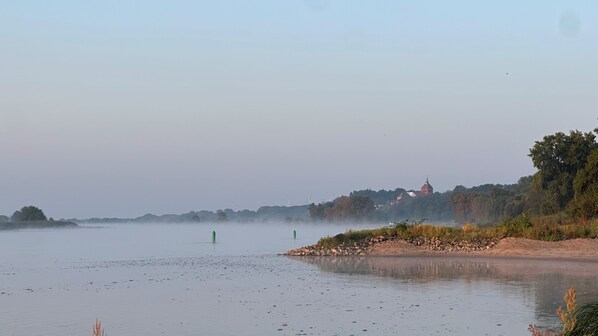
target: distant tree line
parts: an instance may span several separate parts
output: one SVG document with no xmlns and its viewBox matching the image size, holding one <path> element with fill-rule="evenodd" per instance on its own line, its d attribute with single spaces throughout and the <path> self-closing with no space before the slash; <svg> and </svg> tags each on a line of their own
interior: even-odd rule
<svg viewBox="0 0 598 336">
<path fill-rule="evenodd" d="M 48 219 L 42 210 L 35 206 L 26 206 L 14 212 L 10 218 L 6 216 L 0 216 L 0 230 L 8 230 L 32 228 L 38 229 L 45 228 L 56 228 L 60 227 L 64 228 L 69 227 L 77 227 L 76 223 L 60 220 L 56 221 L 52 218 Z"/>
<path fill-rule="evenodd" d="M 192 211 L 182 214 L 168 214 L 162 215 L 148 214 L 134 218 L 101 218 L 79 219 L 69 219 L 70 221 L 82 223 L 181 223 L 218 222 L 252 222 L 285 221 L 289 222 L 300 221 L 310 221 L 308 205 L 301 206 L 264 206 L 255 211 L 249 210 L 242 210 L 236 211 L 232 209 L 222 209 L 215 211 Z"/>
<path fill-rule="evenodd" d="M 407 219 L 421 219 L 425 217 L 426 221 L 489 224 L 526 214 L 534 216 L 543 216 L 561 213 L 584 221 L 598 216 L 598 144 L 596 140 L 597 129 L 593 132 L 583 133 L 579 131 L 571 131 L 567 134 L 561 132 L 546 136 L 540 141 L 536 141 L 531 149 L 529 155 L 538 171 L 532 176 L 521 177 L 515 185 L 486 184 L 470 188 L 458 186 L 451 191 L 416 197 L 403 196 L 399 202 L 396 197 L 407 191 L 402 188 L 374 191 L 370 189 L 354 191 L 333 201 L 309 205 L 309 213 L 313 220 L 354 220 L 399 221 Z"/>
<path fill-rule="evenodd" d="M 381 222 L 425 219 L 432 222 L 444 222 L 490 224 L 522 215 L 542 216 L 561 214 L 584 221 L 598 216 L 598 144 L 596 140 L 598 128 L 591 132 L 571 131 L 567 134 L 560 132 L 546 136 L 531 147 L 529 155 L 533 164 L 539 170 L 533 175 L 520 178 L 517 183 L 508 185 L 486 184 L 470 188 L 458 186 L 451 191 L 416 197 L 403 196 L 399 202 L 396 198 L 407 191 L 402 188 L 375 191 L 370 189 L 354 191 L 347 196 L 341 196 L 332 201 L 300 206 L 263 206 L 256 211 L 224 209 L 216 211 L 193 211 L 179 215 L 158 215 L 148 214 L 133 219 L 95 218 L 84 220 L 70 220 L 81 222 L 182 222 L 225 221 L 250 222 L 279 221 L 376 221 Z M 46 217 L 42 210 L 34 206 L 25 206 L 10 217 L 11 222 L 30 221 L 47 221 Z M 0 223 L 10 220 L 5 216 L 0 216 Z"/>
<path fill-rule="evenodd" d="M 468 189 L 461 186 L 457 186 L 450 195 L 450 201 L 453 212 L 453 220 L 458 223 L 468 223 L 489 224 L 498 222 L 505 218 L 514 217 L 525 211 L 524 200 L 531 187 L 531 176 L 520 178 L 517 184 L 508 185 L 492 184 L 486 184 Z"/>
<path fill-rule="evenodd" d="M 407 191 L 402 188 L 397 188 L 394 190 L 387 190 L 381 189 L 383 190 L 376 191 L 369 189 L 350 192 L 349 196 L 361 196 L 370 198 L 376 205 L 382 205 L 390 203 L 396 201 L 397 197 L 403 193 Z"/>
<path fill-rule="evenodd" d="M 312 203 L 309 207 L 309 212 L 312 219 L 316 220 L 339 221 L 357 221 L 372 220 L 375 208 L 374 203 L 370 197 L 352 195 L 350 196 L 342 196 L 331 202 L 325 202 L 317 205 Z"/>
</svg>

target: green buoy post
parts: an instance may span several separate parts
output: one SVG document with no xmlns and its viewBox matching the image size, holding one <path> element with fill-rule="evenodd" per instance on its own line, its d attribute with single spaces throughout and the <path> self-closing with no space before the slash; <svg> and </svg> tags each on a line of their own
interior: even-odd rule
<svg viewBox="0 0 598 336">
<path fill-rule="evenodd" d="M 212 243 L 216 243 L 216 231 L 212 231 Z"/>
<path fill-rule="evenodd" d="M 296 239 L 297 235 L 296 230 L 293 230 L 293 239 Z"/>
</svg>

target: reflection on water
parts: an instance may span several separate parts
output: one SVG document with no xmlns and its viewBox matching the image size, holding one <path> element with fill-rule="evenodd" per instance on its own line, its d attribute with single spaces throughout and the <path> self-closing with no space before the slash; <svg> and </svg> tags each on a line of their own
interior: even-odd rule
<svg viewBox="0 0 598 336">
<path fill-rule="evenodd" d="M 372 275 L 419 283 L 462 280 L 466 282 L 474 282 L 489 281 L 506 286 L 516 286 L 520 287 L 522 295 L 531 295 L 535 305 L 537 319 L 549 326 L 554 319 L 556 308 L 560 305 L 564 305 L 562 298 L 568 288 L 573 285 L 577 293 L 578 303 L 598 301 L 598 262 L 586 261 L 559 261 L 539 259 L 459 257 L 297 257 L 292 258 L 316 265 L 323 271 L 335 273 L 349 274 Z"/>
</svg>

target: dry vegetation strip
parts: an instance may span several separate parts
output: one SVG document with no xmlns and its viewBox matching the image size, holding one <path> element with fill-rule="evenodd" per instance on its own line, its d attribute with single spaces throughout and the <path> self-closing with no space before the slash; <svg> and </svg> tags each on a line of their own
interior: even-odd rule
<svg viewBox="0 0 598 336">
<path fill-rule="evenodd" d="M 376 237 L 383 237 L 391 239 L 402 239 L 408 241 L 413 241 L 419 238 L 433 238 L 448 242 L 465 241 L 474 242 L 484 240 L 494 240 L 509 237 L 518 237 L 544 241 L 557 241 L 578 238 L 598 238 L 598 221 L 595 220 L 584 225 L 572 224 L 559 224 L 553 223 L 549 224 L 540 222 L 534 223 L 527 216 L 521 216 L 505 221 L 498 226 L 484 227 L 474 226 L 467 224 L 459 228 L 453 227 L 426 225 L 419 222 L 413 222 L 405 221 L 393 224 L 382 228 L 365 230 L 353 230 L 330 237 L 325 237 L 319 240 L 317 245 L 326 248 L 353 243 Z"/>
</svg>

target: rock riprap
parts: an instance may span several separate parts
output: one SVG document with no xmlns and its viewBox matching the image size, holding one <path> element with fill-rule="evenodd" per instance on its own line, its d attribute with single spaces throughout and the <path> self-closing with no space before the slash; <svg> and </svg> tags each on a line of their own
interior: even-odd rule
<svg viewBox="0 0 598 336">
<path fill-rule="evenodd" d="M 442 252 L 459 252 L 466 253 L 486 250 L 495 246 L 500 239 L 496 238 L 492 239 L 456 240 L 449 240 L 438 237 L 424 237 L 422 236 L 406 239 L 395 237 L 378 236 L 363 239 L 356 241 L 348 242 L 333 246 L 322 246 L 318 244 L 313 245 L 291 250 L 285 253 L 285 255 L 296 256 L 338 256 L 361 255 L 367 255 L 374 247 L 377 244 L 388 241 L 402 240 L 415 246 L 423 250 Z"/>
</svg>

